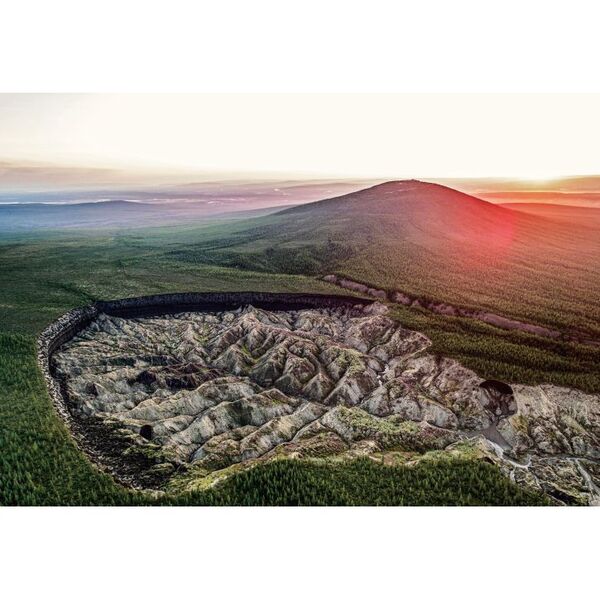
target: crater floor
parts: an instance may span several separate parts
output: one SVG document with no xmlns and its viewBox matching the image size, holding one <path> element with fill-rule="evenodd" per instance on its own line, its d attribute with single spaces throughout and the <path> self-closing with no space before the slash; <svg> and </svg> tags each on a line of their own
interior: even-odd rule
<svg viewBox="0 0 600 600">
<path fill-rule="evenodd" d="M 203 474 L 280 455 L 337 459 L 365 454 L 390 462 L 419 460 L 438 449 L 453 455 L 462 454 L 493 461 L 516 482 L 545 492 L 560 503 L 597 503 L 600 497 L 600 396 L 552 386 L 526 386 L 482 379 L 455 361 L 428 353 L 430 340 L 422 334 L 404 328 L 387 316 L 385 306 L 375 303 L 366 307 L 288 311 L 265 311 L 249 306 L 233 311 L 210 313 L 184 313 L 156 318 L 123 319 L 102 314 L 83 331 L 60 348 L 53 357 L 55 376 L 61 380 L 69 409 L 84 424 L 87 417 L 96 417 L 130 431 L 131 445 L 161 447 L 175 463 L 192 464 Z"/>
</svg>

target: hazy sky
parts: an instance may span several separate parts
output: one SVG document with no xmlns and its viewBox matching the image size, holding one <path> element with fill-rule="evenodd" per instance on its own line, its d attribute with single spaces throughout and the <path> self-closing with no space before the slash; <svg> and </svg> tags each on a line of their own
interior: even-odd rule
<svg viewBox="0 0 600 600">
<path fill-rule="evenodd" d="M 510 177 L 539 178 L 600 173 L 600 95 L 246 95 L 4 95 L 0 95 L 0 161 L 41 161 L 54 164 L 91 167 L 160 168 L 209 173 L 243 173 L 348 177 L 353 178 L 458 177 Z"/>
</svg>

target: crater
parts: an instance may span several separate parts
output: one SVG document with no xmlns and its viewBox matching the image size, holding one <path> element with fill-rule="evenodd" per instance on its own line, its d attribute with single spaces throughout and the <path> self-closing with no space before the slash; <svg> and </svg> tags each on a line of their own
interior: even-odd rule
<svg viewBox="0 0 600 600">
<path fill-rule="evenodd" d="M 46 331 L 40 339 L 39 355 L 55 404 L 84 451 L 126 485 L 159 490 L 174 476 L 197 466 L 195 473 L 207 474 L 230 467 L 283 456 L 326 459 L 395 451 L 417 453 L 454 448 L 456 443 L 487 437 L 482 457 L 508 465 L 515 464 L 494 449 L 499 446 L 515 455 L 525 450 L 564 457 L 576 448 L 593 459 L 599 453 L 595 430 L 600 412 L 597 398 L 573 390 L 520 386 L 481 377 L 455 360 L 431 354 L 429 338 L 406 328 L 390 317 L 384 304 L 334 296 L 220 295 L 153 297 L 104 303 L 70 312 Z M 584 403 L 589 416 L 574 423 Z M 537 398 L 546 403 L 542 414 L 536 415 Z M 534 438 L 524 432 L 536 426 Z"/>
<path fill-rule="evenodd" d="M 324 432 L 336 437 L 336 446 L 350 447 L 355 441 L 371 440 L 377 447 L 396 442 L 421 447 L 427 432 L 418 430 L 413 441 L 401 435 L 400 423 L 407 419 L 425 427 L 447 430 L 447 441 L 457 441 L 460 428 L 489 423 L 492 415 L 477 402 L 471 386 L 476 375 L 466 370 L 456 371 L 452 361 L 440 361 L 425 353 L 431 341 L 420 333 L 403 328 L 385 314 L 383 305 L 370 304 L 294 310 L 267 310 L 248 305 L 233 310 L 194 312 L 127 318 L 101 313 L 54 354 L 52 365 L 55 375 L 63 384 L 71 413 L 81 420 L 90 417 L 114 421 L 140 438 L 158 445 L 181 463 L 199 462 L 209 469 L 256 459 L 287 446 L 300 453 L 310 439 Z M 470 404 L 468 423 L 454 409 L 455 400 L 463 396 Z M 357 432 L 361 419 L 368 419 L 368 431 Z M 454 392 L 444 391 L 452 376 Z M 439 381 L 435 384 L 425 383 L 434 373 Z M 384 442 L 384 432 L 392 432 L 391 441 Z"/>
</svg>

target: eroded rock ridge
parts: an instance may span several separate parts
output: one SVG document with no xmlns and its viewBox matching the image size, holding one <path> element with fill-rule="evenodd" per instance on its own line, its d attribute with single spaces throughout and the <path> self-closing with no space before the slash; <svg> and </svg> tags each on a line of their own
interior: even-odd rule
<svg viewBox="0 0 600 600">
<path fill-rule="evenodd" d="M 525 386 L 484 379 L 453 360 L 429 353 L 430 339 L 419 333 L 404 328 L 387 316 L 385 307 L 377 303 L 364 307 L 269 311 L 248 306 L 223 312 L 192 312 L 148 318 L 125 319 L 102 314 L 54 354 L 53 363 L 72 412 L 80 418 L 96 417 L 128 429 L 133 444 L 159 446 L 177 462 L 199 466 L 208 473 L 276 456 L 336 458 L 366 454 L 389 460 L 400 455 L 405 462 L 437 449 L 453 453 L 467 452 L 497 463 L 515 481 L 546 492 L 559 502 L 594 503 L 598 500 L 600 445 L 600 396 L 553 386 Z"/>
</svg>

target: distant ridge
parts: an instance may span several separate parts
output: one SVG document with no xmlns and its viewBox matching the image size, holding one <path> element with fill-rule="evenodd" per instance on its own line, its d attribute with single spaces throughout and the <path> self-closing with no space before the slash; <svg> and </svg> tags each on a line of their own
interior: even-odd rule
<svg viewBox="0 0 600 600">
<path fill-rule="evenodd" d="M 150 206 L 150 203 L 135 200 L 113 199 L 99 199 L 95 200 L 67 201 L 52 201 L 22 202 L 14 201 L 4 202 L 0 201 L 0 208 L 7 206 L 14 207 L 55 207 L 66 208 L 71 207 L 73 208 L 83 206 L 106 205 L 121 206 L 125 206 L 129 205 L 134 206 Z"/>
</svg>

